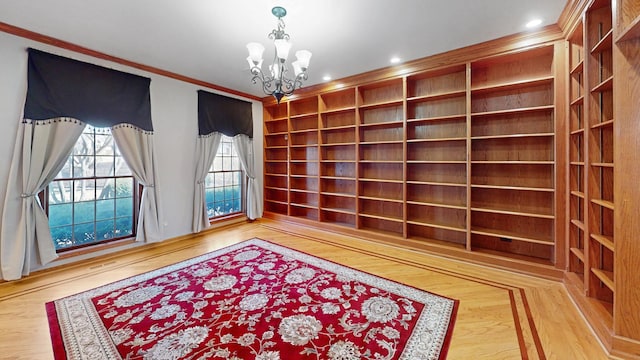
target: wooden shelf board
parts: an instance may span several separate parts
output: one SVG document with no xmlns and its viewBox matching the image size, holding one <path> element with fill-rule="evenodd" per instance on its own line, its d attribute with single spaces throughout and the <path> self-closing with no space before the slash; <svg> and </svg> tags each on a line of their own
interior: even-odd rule
<svg viewBox="0 0 640 360">
<path fill-rule="evenodd" d="M 264 121 L 266 122 L 272 122 L 285 121 L 289 118 L 286 116 L 282 116 L 284 117 L 279 117 L 271 119 L 268 119 Z"/>
<path fill-rule="evenodd" d="M 615 284 L 613 278 L 613 272 L 599 269 L 595 268 L 591 268 L 591 272 L 607 287 L 612 291 L 615 292 Z"/>
<path fill-rule="evenodd" d="M 466 210 L 466 205 L 455 204 L 437 203 L 431 202 L 411 201 L 407 200 L 406 204 L 414 205 L 429 206 L 433 207 L 446 208 L 464 210 Z"/>
<path fill-rule="evenodd" d="M 357 179 L 359 180 L 358 181 L 372 182 L 389 183 L 397 183 L 402 184 L 405 182 L 402 180 L 391 179 L 377 178 L 366 178 L 361 177 Z"/>
<path fill-rule="evenodd" d="M 462 141 L 466 141 L 467 137 L 451 137 L 449 138 L 425 138 L 407 139 L 406 143 L 410 144 L 412 143 L 433 142 L 441 142 Z"/>
<path fill-rule="evenodd" d="M 613 88 L 613 76 L 611 76 L 606 79 L 592 88 L 591 91 L 593 93 L 598 93 L 602 92 L 611 91 Z"/>
<path fill-rule="evenodd" d="M 599 199 L 594 199 L 596 198 L 592 199 L 591 198 L 591 202 L 600 206 L 607 208 L 611 210 L 614 210 L 614 203 L 611 201 Z"/>
<path fill-rule="evenodd" d="M 585 164 L 585 162 L 583 161 L 574 161 L 570 162 L 570 165 L 575 166 L 584 166 Z"/>
<path fill-rule="evenodd" d="M 290 192 L 305 193 L 310 193 L 315 194 L 319 192 L 315 190 L 300 189 L 294 188 L 289 189 Z"/>
<path fill-rule="evenodd" d="M 578 129 L 571 131 L 570 135 L 571 134 L 572 135 L 583 135 L 584 133 L 584 128 L 580 128 L 582 129 Z"/>
<path fill-rule="evenodd" d="M 351 181 L 355 181 L 357 179 L 354 177 L 349 177 L 331 176 L 322 176 L 321 174 L 320 179 L 337 180 Z"/>
<path fill-rule="evenodd" d="M 360 217 L 364 217 L 388 221 L 401 223 L 404 222 L 402 218 L 391 217 L 382 215 L 367 213 L 361 212 L 358 214 Z"/>
<path fill-rule="evenodd" d="M 358 162 L 362 163 L 375 164 L 403 164 L 404 161 L 402 160 L 370 160 L 362 159 Z"/>
<path fill-rule="evenodd" d="M 451 115 L 441 116 L 426 118 L 419 118 L 407 119 L 407 124 L 411 124 L 425 122 L 447 121 L 452 120 L 466 120 L 466 114 L 458 114 L 456 115 Z"/>
<path fill-rule="evenodd" d="M 472 227 L 471 232 L 475 234 L 491 236 L 498 237 L 502 237 L 514 240 L 544 245 L 551 246 L 555 245 L 553 241 L 525 236 L 515 233 L 500 230 L 483 228 L 479 227 Z"/>
<path fill-rule="evenodd" d="M 265 150 L 274 149 L 286 149 L 289 147 L 286 145 L 283 145 L 279 146 L 271 146 L 265 147 Z"/>
<path fill-rule="evenodd" d="M 265 136 L 270 137 L 272 137 L 286 135 L 289 133 L 285 131 L 286 132 L 277 132 L 269 133 L 265 133 Z"/>
<path fill-rule="evenodd" d="M 584 62 L 582 58 L 570 71 L 570 74 L 573 75 L 578 74 L 583 72 L 584 66 Z"/>
<path fill-rule="evenodd" d="M 339 113 L 355 111 L 355 106 L 349 106 L 347 107 L 338 108 L 332 109 L 325 109 L 321 111 L 320 110 L 320 114 L 335 114 Z"/>
<path fill-rule="evenodd" d="M 347 198 L 351 198 L 355 200 L 355 195 L 350 193 L 343 193 L 327 192 L 323 192 L 325 191 L 319 193 L 322 195 L 329 196 L 333 196 Z"/>
<path fill-rule="evenodd" d="M 534 165 L 553 165 L 556 163 L 553 161 L 519 161 L 513 160 L 515 161 L 507 160 L 501 160 L 483 161 L 475 160 L 470 162 L 473 164 L 513 164 Z"/>
<path fill-rule="evenodd" d="M 318 129 L 319 128 L 308 128 L 310 129 L 292 130 L 288 133 L 292 134 L 296 134 L 311 133 L 317 133 Z"/>
<path fill-rule="evenodd" d="M 289 161 L 287 160 L 282 160 L 272 159 L 274 160 L 269 159 L 265 159 L 265 163 L 286 163 Z"/>
<path fill-rule="evenodd" d="M 598 53 L 609 49 L 612 47 L 613 39 L 613 29 L 610 29 L 593 47 L 591 50 L 592 55 L 593 54 Z"/>
<path fill-rule="evenodd" d="M 640 16 L 636 16 L 634 20 L 623 29 L 620 32 L 615 40 L 616 43 L 618 43 L 639 38 L 640 38 Z"/>
<path fill-rule="evenodd" d="M 591 129 L 598 129 L 604 127 L 609 127 L 613 126 L 614 120 L 612 119 L 604 121 L 595 124 L 591 126 Z"/>
<path fill-rule="evenodd" d="M 554 269 L 553 263 L 550 260 L 541 258 L 523 255 L 495 250 L 493 250 L 482 248 L 472 248 L 472 253 L 477 253 L 485 255 L 494 257 L 500 259 L 508 259 L 513 261 L 522 262 L 528 264 L 534 264 L 541 265 L 550 269 Z M 513 265 L 508 268 L 511 272 L 514 267 Z"/>
<path fill-rule="evenodd" d="M 361 104 L 357 107 L 360 109 L 367 109 L 383 107 L 389 107 L 401 105 L 403 104 L 403 99 L 394 99 L 396 100 L 383 101 L 374 103 L 366 104 Z"/>
<path fill-rule="evenodd" d="M 331 225 L 335 225 L 343 227 L 347 227 L 350 228 L 355 229 L 355 225 L 354 223 L 340 222 L 334 221 L 330 221 L 323 219 L 319 221 L 326 223 L 330 223 Z"/>
<path fill-rule="evenodd" d="M 317 116 L 319 114 L 316 112 L 311 112 L 307 113 L 291 115 L 288 117 L 291 119 L 297 119 L 307 117 Z"/>
<path fill-rule="evenodd" d="M 355 129 L 356 127 L 355 123 L 354 125 L 348 125 L 332 127 L 326 127 L 320 128 L 320 131 L 328 132 L 333 131 L 349 129 Z"/>
<path fill-rule="evenodd" d="M 338 213 L 346 214 L 355 215 L 355 210 L 346 208 L 337 208 L 325 207 L 321 207 L 320 210 L 324 211 L 328 211 Z"/>
<path fill-rule="evenodd" d="M 380 140 L 382 141 L 378 141 L 360 142 L 357 144 L 361 145 L 372 146 L 384 144 L 404 144 L 404 141 L 402 140 Z"/>
<path fill-rule="evenodd" d="M 395 199 L 379 197 L 367 196 L 358 196 L 358 199 L 369 200 L 376 201 L 389 202 L 398 203 L 402 203 L 405 202 L 401 199 Z"/>
<path fill-rule="evenodd" d="M 535 187 L 526 187 L 514 186 L 492 185 L 476 184 L 472 184 L 470 188 L 482 188 L 489 189 L 510 190 L 525 191 L 548 192 L 555 192 L 555 189 L 551 188 Z"/>
<path fill-rule="evenodd" d="M 359 124 L 360 129 L 361 128 L 365 128 L 384 127 L 396 127 L 398 128 L 403 127 L 404 123 L 403 121 L 390 121 L 392 122 L 387 122 L 367 123 L 363 123 Z"/>
<path fill-rule="evenodd" d="M 429 227 L 447 230 L 461 232 L 466 232 L 466 228 L 449 225 L 441 224 L 430 222 L 426 220 L 412 219 L 414 220 L 407 220 L 407 224 L 423 226 L 427 226 Z"/>
<path fill-rule="evenodd" d="M 584 103 L 584 95 L 582 95 L 578 97 L 570 102 L 570 106 L 581 105 Z"/>
<path fill-rule="evenodd" d="M 612 163 L 607 163 L 597 162 L 595 163 L 591 163 L 590 165 L 595 167 L 612 168 L 614 167 L 614 164 Z"/>
<path fill-rule="evenodd" d="M 281 204 L 284 205 L 288 205 L 288 202 L 286 201 L 274 200 L 265 198 L 265 201 L 271 203 Z"/>
<path fill-rule="evenodd" d="M 291 206 L 300 207 L 304 208 L 317 210 L 318 208 L 317 204 L 315 205 L 311 204 L 299 203 L 291 202 L 290 204 Z"/>
<path fill-rule="evenodd" d="M 519 133 L 517 134 L 510 134 L 496 135 L 474 136 L 471 137 L 472 140 L 480 140 L 493 139 L 514 138 L 537 137 L 553 137 L 556 135 L 553 133 Z"/>
<path fill-rule="evenodd" d="M 437 94 L 433 94 L 418 96 L 411 97 L 407 98 L 407 102 L 412 103 L 433 100 L 437 100 L 450 98 L 457 97 L 462 97 L 466 96 L 466 90 L 461 90 L 455 91 L 445 92 Z"/>
<path fill-rule="evenodd" d="M 571 247 L 569 251 L 584 263 L 585 262 L 585 258 L 583 250 L 578 248 Z"/>
<path fill-rule="evenodd" d="M 467 162 L 468 161 L 462 160 L 407 160 L 407 164 L 466 164 Z"/>
<path fill-rule="evenodd" d="M 584 231 L 585 230 L 585 226 L 583 222 L 579 220 L 575 219 L 571 219 L 571 224 L 572 224 L 580 229 Z"/>
<path fill-rule="evenodd" d="M 271 173 L 265 173 L 266 176 L 272 176 L 283 177 L 287 177 L 288 175 L 289 174 L 285 174 Z"/>
<path fill-rule="evenodd" d="M 312 144 L 307 144 L 291 145 L 288 147 L 293 148 L 301 148 L 312 147 L 316 147 L 319 145 L 316 143 Z"/>
<path fill-rule="evenodd" d="M 537 112 L 554 110 L 556 106 L 552 105 L 547 105 L 543 106 L 531 107 L 509 109 L 492 111 L 471 113 L 471 117 L 479 117 L 499 115 L 517 113 Z"/>
<path fill-rule="evenodd" d="M 527 212 L 508 210 L 491 208 L 471 207 L 470 209 L 473 211 L 499 214 L 510 215 L 539 218 L 546 219 L 555 219 L 555 215 L 536 213 Z"/>
<path fill-rule="evenodd" d="M 468 185 L 465 183 L 455 183 L 441 182 L 421 181 L 415 181 L 411 180 L 413 181 L 407 181 L 406 183 L 409 185 L 431 185 L 438 186 L 457 187 L 465 187 Z"/>
<path fill-rule="evenodd" d="M 599 234 L 592 233 L 590 236 L 592 238 L 602 245 L 609 249 L 610 251 L 615 252 L 615 248 L 614 241 L 612 236 L 607 236 Z"/>
<path fill-rule="evenodd" d="M 584 199 L 585 197 L 585 196 L 584 192 L 575 190 L 572 190 L 570 193 L 571 195 Z"/>
<path fill-rule="evenodd" d="M 355 143 L 351 142 L 347 142 L 343 143 L 321 143 L 320 145 L 321 147 L 338 146 L 355 146 Z"/>
<path fill-rule="evenodd" d="M 378 228 L 366 227 L 361 226 L 356 229 L 366 232 L 369 232 L 377 235 L 381 234 L 385 236 L 395 238 L 402 237 L 402 233 L 379 229 Z"/>
<path fill-rule="evenodd" d="M 490 91 L 501 90 L 514 89 L 526 87 L 529 87 L 546 84 L 552 84 L 554 80 L 554 76 L 544 76 L 546 77 L 509 82 L 487 86 L 475 87 L 472 86 L 471 90 L 472 94 L 477 93 L 492 92 Z"/>
<path fill-rule="evenodd" d="M 434 245 L 441 248 L 452 248 L 456 250 L 466 252 L 466 245 L 464 244 L 443 240 L 411 234 L 409 234 L 406 239 L 411 242 L 423 243 L 427 243 L 432 246 Z M 422 224 L 413 224 L 420 226 L 429 226 Z"/>
<path fill-rule="evenodd" d="M 316 163 L 319 161 L 316 159 L 307 159 L 303 160 L 299 159 L 290 159 L 289 162 L 292 163 Z"/>
<path fill-rule="evenodd" d="M 322 163 L 356 163 L 356 161 L 355 159 L 351 160 L 343 159 L 339 159 L 335 160 L 331 159 L 323 159 L 319 161 Z"/>
</svg>

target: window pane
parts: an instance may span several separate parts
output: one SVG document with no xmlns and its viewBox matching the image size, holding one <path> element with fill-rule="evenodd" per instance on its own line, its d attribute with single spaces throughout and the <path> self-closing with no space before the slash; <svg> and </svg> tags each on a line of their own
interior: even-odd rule
<svg viewBox="0 0 640 360">
<path fill-rule="evenodd" d="M 128 217 L 132 217 L 133 215 L 133 199 L 131 198 L 118 198 L 116 201 L 115 216 L 117 217 L 121 217 L 125 216 Z"/>
<path fill-rule="evenodd" d="M 95 166 L 96 176 L 99 177 L 111 176 L 115 173 L 114 168 L 114 157 L 110 156 L 95 156 Z"/>
<path fill-rule="evenodd" d="M 53 181 L 49 186 L 49 203 L 52 204 L 67 203 L 72 201 L 72 195 L 71 191 L 72 187 L 72 181 Z"/>
<path fill-rule="evenodd" d="M 81 224 L 76 225 L 73 232 L 74 240 L 74 245 L 80 245 L 90 243 L 95 241 L 94 224 L 92 221 L 91 223 Z"/>
<path fill-rule="evenodd" d="M 133 196 L 133 192 L 134 184 L 133 178 L 117 178 L 116 180 L 115 178 L 116 188 L 116 197 L 120 198 L 125 197 L 131 197 Z"/>
<path fill-rule="evenodd" d="M 55 227 L 65 225 L 72 225 L 73 205 L 74 204 L 68 203 L 67 204 L 53 205 L 50 204 L 48 209 L 49 227 Z"/>
<path fill-rule="evenodd" d="M 116 219 L 115 230 L 115 236 L 117 237 L 121 237 L 134 234 L 133 233 L 133 217 L 121 217 L 123 218 L 118 218 Z"/>
<path fill-rule="evenodd" d="M 74 196 L 73 200 L 76 202 L 80 201 L 93 200 L 95 199 L 95 180 L 91 179 L 92 180 L 76 180 L 74 183 Z"/>
<path fill-rule="evenodd" d="M 96 222 L 96 240 L 103 240 L 110 239 L 114 237 L 114 218 L 109 220 L 99 221 Z"/>
<path fill-rule="evenodd" d="M 111 135 L 105 134 L 95 134 L 95 147 L 96 155 L 109 155 L 112 157 L 114 153 L 113 146 L 113 139 Z"/>
<path fill-rule="evenodd" d="M 97 199 L 110 199 L 115 197 L 115 188 L 114 183 L 115 183 L 114 179 L 96 179 L 96 189 Z"/>
<path fill-rule="evenodd" d="M 212 171 L 220 171 L 223 169 L 222 166 L 222 156 L 216 156 L 214 159 L 212 166 Z"/>
<path fill-rule="evenodd" d="M 88 201 L 86 202 L 78 202 L 74 204 L 74 214 L 73 219 L 74 223 L 78 223 L 93 222 L 95 219 L 95 207 L 94 209 L 95 203 L 92 201 Z"/>
<path fill-rule="evenodd" d="M 96 203 L 96 220 L 102 220 L 111 218 L 115 217 L 115 200 L 97 200 Z"/>
<path fill-rule="evenodd" d="M 95 173 L 94 172 L 94 156 L 73 156 L 73 177 L 80 178 L 93 177 Z"/>
<path fill-rule="evenodd" d="M 62 226 L 60 227 L 51 227 L 51 232 L 52 238 L 57 249 L 73 246 L 73 226 Z"/>
<path fill-rule="evenodd" d="M 86 127 L 85 132 L 80 136 L 74 147 L 72 155 L 94 155 L 94 144 L 93 135 L 90 133 L 86 133 Z"/>
</svg>

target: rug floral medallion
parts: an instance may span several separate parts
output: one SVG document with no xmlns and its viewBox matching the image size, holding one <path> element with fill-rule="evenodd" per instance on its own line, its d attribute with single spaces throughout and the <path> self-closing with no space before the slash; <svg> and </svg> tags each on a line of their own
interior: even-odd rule
<svg viewBox="0 0 640 360">
<path fill-rule="evenodd" d="M 46 304 L 56 359 L 254 359 L 258 360 L 319 359 L 343 360 L 370 359 L 441 359 L 445 358 L 457 308 L 457 301 L 443 297 L 258 239 L 252 239 L 180 263 L 51 302 Z"/>
</svg>

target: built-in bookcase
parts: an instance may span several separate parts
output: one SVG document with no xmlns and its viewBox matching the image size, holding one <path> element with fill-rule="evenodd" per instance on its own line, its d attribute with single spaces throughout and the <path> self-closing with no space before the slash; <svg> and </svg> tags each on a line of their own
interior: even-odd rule
<svg viewBox="0 0 640 360">
<path fill-rule="evenodd" d="M 415 244 L 429 244 L 490 257 L 502 257 L 524 263 L 553 268 L 556 242 L 555 215 L 555 49 L 559 42 L 526 50 L 296 98 L 283 105 L 269 104 L 265 105 L 265 169 L 278 168 L 266 171 L 265 204 L 268 212 L 356 230 L 367 236 L 379 236 Z M 276 121 L 288 124 L 287 134 L 271 131 Z M 272 173 L 287 176 L 281 184 L 268 183 Z M 279 162 L 288 160 L 285 167 Z"/>
</svg>

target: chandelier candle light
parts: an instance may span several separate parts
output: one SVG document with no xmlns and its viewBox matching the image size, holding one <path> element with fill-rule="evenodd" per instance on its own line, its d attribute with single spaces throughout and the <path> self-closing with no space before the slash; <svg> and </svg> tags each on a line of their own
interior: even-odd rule
<svg viewBox="0 0 640 360">
<path fill-rule="evenodd" d="M 295 53 L 297 59 L 290 64 L 293 68 L 295 77 L 292 79 L 286 77 L 288 70 L 287 71 L 286 61 L 291 47 L 290 38 L 288 34 L 284 32 L 285 25 L 282 18 L 286 15 L 286 10 L 282 7 L 277 6 L 272 9 L 272 14 L 278 18 L 278 24 L 277 29 L 272 30 L 268 37 L 274 41 L 275 53 L 273 64 L 269 66 L 269 74 L 265 74 L 262 70 L 262 64 L 263 60 L 262 56 L 265 49 L 263 45 L 259 43 L 250 43 L 246 45 L 249 52 L 247 60 L 249 64 L 253 83 L 256 84 L 258 80 L 262 83 L 262 87 L 265 94 L 274 96 L 279 104 L 283 96 L 290 96 L 296 89 L 301 87 L 303 81 L 308 79 L 307 70 L 312 53 L 307 50 L 300 50 Z"/>
</svg>

